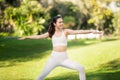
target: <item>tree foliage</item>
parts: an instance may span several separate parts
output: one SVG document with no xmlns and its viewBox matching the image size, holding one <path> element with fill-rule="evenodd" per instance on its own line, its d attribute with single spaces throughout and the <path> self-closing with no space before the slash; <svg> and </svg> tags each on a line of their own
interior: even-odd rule
<svg viewBox="0 0 120 80">
<path fill-rule="evenodd" d="M 3 32 L 11 33 L 15 35 L 16 36 L 30 35 L 35 34 L 39 34 L 44 31 L 48 31 L 47 30 L 49 26 L 49 22 L 51 21 L 51 18 L 59 14 L 61 14 L 63 17 L 65 24 L 65 28 L 82 29 L 93 29 L 102 30 L 106 33 L 104 34 L 112 34 L 116 29 L 116 33 L 120 32 L 119 23 L 119 11 L 118 13 L 114 13 L 109 9 L 106 7 L 104 7 L 109 5 L 108 4 L 113 0 L 89 0 L 89 3 L 88 0 L 74 0 L 78 2 L 75 5 L 73 0 L 70 0 L 71 2 L 66 1 L 62 0 L 49 0 L 51 1 L 45 0 L 0 0 L 0 33 Z M 103 6 L 104 3 L 105 6 Z M 119 6 L 118 3 L 117 6 Z"/>
<path fill-rule="evenodd" d="M 61 2 L 55 1 L 52 7 L 49 11 L 49 12 L 51 16 L 52 17 L 57 15 L 60 14 L 62 15 L 65 23 L 63 24 L 65 24 L 65 28 L 70 28 L 75 27 L 77 23 L 78 17 L 74 15 L 78 15 L 79 14 L 78 7 L 70 2 Z"/>
<path fill-rule="evenodd" d="M 95 27 L 96 25 L 96 29 L 99 30 L 104 30 L 105 34 L 110 34 L 114 32 L 114 27 L 112 22 L 113 18 L 113 12 L 109 9 L 105 7 L 103 7 L 99 4 L 98 3 L 96 0 L 91 0 L 90 2 L 91 8 L 90 6 L 90 11 L 91 15 L 90 13 L 90 19 L 88 21 L 89 24 L 94 24 Z"/>
<path fill-rule="evenodd" d="M 44 28 L 44 26 L 43 25 L 46 19 L 49 18 L 49 15 L 41 5 L 36 1 L 28 1 L 26 0 L 22 2 L 20 7 L 15 8 L 15 7 L 10 6 L 7 8 L 6 8 L 5 12 L 5 16 L 6 22 L 7 20 L 12 27 L 13 27 L 13 31 L 14 35 L 19 36 L 27 35 L 36 34 L 40 33 Z"/>
<path fill-rule="evenodd" d="M 120 35 L 120 24 L 119 26 L 120 22 L 120 10 L 118 13 L 117 11 L 114 15 L 113 24 L 115 28 L 115 33 L 116 35 Z"/>
</svg>

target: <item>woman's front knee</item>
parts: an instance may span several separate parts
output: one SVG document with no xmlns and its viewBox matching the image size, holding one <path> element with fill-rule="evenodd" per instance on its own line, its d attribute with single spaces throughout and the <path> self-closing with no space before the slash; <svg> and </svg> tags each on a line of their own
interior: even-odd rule
<svg viewBox="0 0 120 80">
<path fill-rule="evenodd" d="M 85 71 L 85 68 L 82 66 L 78 66 L 77 70 L 78 68 L 78 71 Z"/>
</svg>

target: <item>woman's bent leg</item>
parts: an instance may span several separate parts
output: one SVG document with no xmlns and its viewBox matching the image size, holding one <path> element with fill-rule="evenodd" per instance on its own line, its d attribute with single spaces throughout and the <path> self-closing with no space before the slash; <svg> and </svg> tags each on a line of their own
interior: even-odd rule
<svg viewBox="0 0 120 80">
<path fill-rule="evenodd" d="M 85 71 L 83 66 L 78 63 L 75 62 L 69 59 L 67 59 L 63 62 L 62 62 L 61 66 L 72 69 L 77 70 L 79 73 L 79 79 L 82 80 L 86 80 Z"/>
<path fill-rule="evenodd" d="M 44 80 L 45 77 L 57 66 L 54 60 L 55 59 L 50 58 L 47 63 L 42 72 L 38 77 L 36 80 Z"/>
</svg>

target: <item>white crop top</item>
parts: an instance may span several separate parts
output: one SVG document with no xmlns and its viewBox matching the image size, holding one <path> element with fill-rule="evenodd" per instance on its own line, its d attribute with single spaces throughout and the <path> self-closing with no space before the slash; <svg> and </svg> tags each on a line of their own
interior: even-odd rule
<svg viewBox="0 0 120 80">
<path fill-rule="evenodd" d="M 63 29 L 62 31 L 62 35 L 59 37 L 57 37 L 53 35 L 52 37 L 52 41 L 53 47 L 58 46 L 67 46 L 67 39 L 65 35 Z"/>
</svg>

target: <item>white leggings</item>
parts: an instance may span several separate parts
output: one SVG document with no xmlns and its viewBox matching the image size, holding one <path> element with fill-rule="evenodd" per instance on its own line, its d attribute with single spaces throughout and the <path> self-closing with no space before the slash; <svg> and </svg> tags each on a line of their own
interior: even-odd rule
<svg viewBox="0 0 120 80">
<path fill-rule="evenodd" d="M 86 80 L 84 67 L 81 65 L 69 59 L 68 58 L 67 53 L 65 52 L 57 52 L 53 51 L 50 58 L 49 59 L 41 74 L 41 76 L 40 74 L 36 80 L 44 80 L 44 79 L 55 67 L 60 66 L 75 70 L 77 70 L 79 73 L 79 79 L 82 80 Z"/>
</svg>

